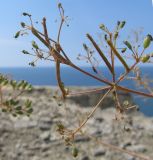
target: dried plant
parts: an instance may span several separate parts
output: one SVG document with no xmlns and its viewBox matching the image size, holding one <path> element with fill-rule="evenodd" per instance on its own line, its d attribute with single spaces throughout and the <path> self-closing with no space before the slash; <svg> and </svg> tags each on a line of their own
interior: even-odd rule
<svg viewBox="0 0 153 160">
<path fill-rule="evenodd" d="M 78 134 L 80 134 L 82 129 L 88 121 L 94 114 L 98 107 L 109 94 L 112 94 L 116 110 L 116 119 L 122 119 L 125 112 L 133 107 L 130 105 L 123 104 L 120 100 L 118 94 L 120 91 L 138 95 L 140 96 L 153 98 L 152 91 L 141 92 L 140 90 L 132 89 L 122 86 L 120 82 L 124 81 L 126 78 L 137 81 L 146 88 L 146 84 L 142 83 L 140 72 L 138 69 L 139 64 L 145 64 L 151 62 L 153 58 L 153 54 L 147 53 L 147 49 L 148 49 L 153 39 L 151 35 L 148 34 L 140 45 L 136 43 L 131 43 L 127 40 L 123 41 L 122 46 L 118 48 L 119 34 L 123 29 L 126 23 L 125 21 L 118 21 L 115 28 L 112 32 L 102 23 L 99 27 L 104 36 L 103 38 L 106 51 L 104 52 L 101 47 L 94 39 L 90 34 L 86 34 L 87 38 L 92 45 L 94 49 L 92 49 L 85 44 L 83 46 L 87 54 L 84 57 L 81 53 L 78 57 L 79 60 L 84 59 L 90 64 L 95 74 L 86 71 L 71 61 L 68 55 L 64 50 L 60 42 L 61 31 L 64 23 L 66 23 L 67 17 L 65 13 L 61 3 L 59 3 L 58 6 L 59 11 L 61 20 L 58 30 L 57 39 L 52 39 L 49 34 L 46 22 L 46 18 L 42 18 L 42 23 L 43 33 L 37 30 L 32 20 L 32 16 L 28 13 L 23 13 L 23 16 L 29 17 L 30 25 L 29 25 L 21 21 L 21 27 L 24 28 L 16 33 L 15 38 L 17 38 L 21 35 L 25 35 L 28 31 L 44 45 L 45 49 L 41 47 L 34 41 L 32 41 L 33 53 L 28 52 L 30 51 L 23 50 L 21 53 L 34 56 L 36 58 L 28 64 L 34 67 L 38 60 L 47 60 L 52 61 L 55 65 L 57 82 L 62 94 L 63 100 L 67 97 L 80 95 L 85 94 L 95 94 L 93 93 L 104 91 L 104 94 L 91 111 L 78 127 L 73 129 L 68 129 L 61 123 L 59 123 L 57 131 L 61 134 L 65 141 L 66 145 L 73 145 L 73 141 Z M 102 83 L 102 87 L 94 89 L 92 89 L 77 93 L 73 93 L 66 88 L 61 78 L 61 64 L 63 64 L 73 68 L 86 75 Z M 97 68 L 100 64 L 104 64 L 107 68 L 111 76 L 111 79 L 107 79 L 104 75 L 100 75 Z M 108 145 L 110 148 L 125 152 L 140 158 L 141 159 L 149 159 L 137 154 L 133 154 L 133 152 L 123 150 L 113 146 Z M 120 63 L 125 70 L 118 78 L 117 76 L 117 72 L 115 67 L 116 63 Z M 74 147 L 73 152 L 74 157 L 76 157 L 79 151 Z M 130 78 L 129 75 L 131 72 L 133 76 Z M 95 58 L 96 52 L 99 57 Z"/>
</svg>

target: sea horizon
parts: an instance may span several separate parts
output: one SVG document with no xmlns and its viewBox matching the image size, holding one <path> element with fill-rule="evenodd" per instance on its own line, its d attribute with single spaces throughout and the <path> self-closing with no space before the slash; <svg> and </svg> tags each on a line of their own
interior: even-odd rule
<svg viewBox="0 0 153 160">
<path fill-rule="evenodd" d="M 55 67 L 51 66 L 52 67 L 1 67 L 0 69 L 0 73 L 8 75 L 13 79 L 18 80 L 16 81 L 24 80 L 28 81 L 30 83 L 35 86 L 57 86 Z M 104 86 L 104 84 L 85 75 L 71 68 L 67 67 L 62 67 L 61 70 L 61 76 L 62 80 L 66 86 L 86 87 L 90 87 L 94 86 L 95 87 Z M 140 106 L 140 111 L 144 113 L 145 115 L 153 117 L 153 99 L 149 98 L 145 99 L 141 97 L 138 97 L 133 94 L 131 94 L 134 100 L 134 102 Z M 150 78 L 153 79 L 153 74 L 152 67 L 150 66 L 146 66 L 141 68 L 143 73 L 147 73 Z M 125 80 L 120 84 L 122 85 L 129 88 L 136 88 L 135 83 L 129 80 Z M 99 67 L 99 69 L 102 73 L 107 79 L 110 79 L 111 77 L 107 68 L 105 67 Z M 116 67 L 117 72 L 117 76 L 119 76 L 123 71 L 124 73 L 124 68 L 119 66 Z M 95 74 L 94 73 L 91 68 L 92 67 L 87 67 L 85 66 L 81 68 L 83 69 L 93 74 Z M 142 90 L 141 88 L 138 89 Z"/>
</svg>

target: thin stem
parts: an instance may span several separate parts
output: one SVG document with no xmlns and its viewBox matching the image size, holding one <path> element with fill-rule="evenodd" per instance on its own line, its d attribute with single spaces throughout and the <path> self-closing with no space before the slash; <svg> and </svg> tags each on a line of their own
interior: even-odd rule
<svg viewBox="0 0 153 160">
<path fill-rule="evenodd" d="M 93 115 L 101 103 L 112 90 L 112 88 L 110 88 L 102 97 L 99 102 L 95 105 L 93 109 L 89 114 L 87 117 L 75 131 L 74 129 L 74 132 L 72 134 L 73 136 L 81 130 L 82 128 Z"/>
<path fill-rule="evenodd" d="M 90 73 L 85 71 L 72 63 L 70 63 L 70 66 L 83 73 L 86 75 L 87 75 L 95 79 L 108 85 L 112 86 L 112 83 L 105 79 L 102 79 L 95 76 Z"/>
<path fill-rule="evenodd" d="M 101 140 L 97 140 L 96 138 L 94 139 L 100 144 L 107 147 L 112 150 L 115 150 L 119 152 L 125 153 L 134 157 L 136 157 L 142 160 L 152 160 L 150 158 L 145 156 L 138 153 L 136 153 L 132 151 L 125 149 L 123 149 L 114 145 L 110 144 L 107 143 Z M 94 137 L 89 136 L 92 138 Z"/>
<path fill-rule="evenodd" d="M 87 37 L 91 42 L 101 57 L 107 66 L 111 73 L 113 73 L 111 64 L 110 64 L 108 60 L 102 51 L 96 43 L 92 37 L 88 34 L 87 33 Z"/>
<path fill-rule="evenodd" d="M 3 104 L 3 97 L 2 86 L 0 84 L 0 104 Z"/>
<path fill-rule="evenodd" d="M 122 91 L 129 92 L 139 95 L 148 97 L 153 98 L 153 94 L 150 94 L 138 91 L 134 90 L 121 86 L 116 85 L 116 87 L 117 89 Z"/>
<path fill-rule="evenodd" d="M 56 76 L 58 84 L 58 85 L 62 93 L 64 99 L 65 99 L 66 93 L 65 91 L 63 82 L 61 81 L 60 70 L 60 62 L 59 61 L 55 62 L 56 64 Z"/>
<path fill-rule="evenodd" d="M 71 93 L 66 97 L 78 96 L 82 95 L 87 94 L 99 93 L 103 91 L 107 90 L 111 88 L 110 86 L 106 86 L 104 87 L 92 89 L 85 91 L 75 93 Z"/>
<path fill-rule="evenodd" d="M 107 42 L 110 47 L 113 51 L 114 53 L 118 58 L 125 68 L 127 72 L 128 70 L 129 72 L 129 68 L 127 64 L 123 58 L 121 56 L 113 45 L 111 41 L 109 40 L 107 40 Z"/>
</svg>

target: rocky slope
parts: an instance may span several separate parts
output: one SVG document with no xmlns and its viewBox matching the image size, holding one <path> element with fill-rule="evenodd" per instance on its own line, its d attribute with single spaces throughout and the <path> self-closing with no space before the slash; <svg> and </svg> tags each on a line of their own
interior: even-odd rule
<svg viewBox="0 0 153 160">
<path fill-rule="evenodd" d="M 92 97 L 88 95 L 81 98 L 71 98 L 63 105 L 59 105 L 59 101 L 55 101 L 50 88 L 46 87 L 36 87 L 33 92 L 27 94 L 22 98 L 29 97 L 33 102 L 34 113 L 32 114 L 30 118 L 26 117 L 15 118 L 9 115 L 0 112 L 0 160 L 72 160 L 74 159 L 71 153 L 71 149 L 64 144 L 56 130 L 57 128 L 57 123 L 60 121 L 66 126 L 72 129 L 78 126 L 80 120 L 84 118 L 87 112 L 91 110 L 93 105 L 101 94 L 95 95 Z M 112 150 L 104 144 L 103 145 L 99 142 L 106 142 L 122 148 L 130 150 L 144 155 L 153 159 L 153 118 L 145 117 L 142 113 L 134 112 L 127 115 L 124 121 L 114 121 L 115 110 L 111 107 L 113 102 L 111 97 L 107 97 L 103 105 L 100 106 L 93 117 L 89 120 L 86 126 L 83 130 L 83 133 L 91 136 L 78 136 L 75 141 L 75 145 L 79 148 L 79 154 L 76 160 L 137 160 L 140 158 L 135 158 L 127 154 Z M 125 95 L 121 94 L 121 99 L 131 100 L 130 95 L 126 94 Z"/>
</svg>

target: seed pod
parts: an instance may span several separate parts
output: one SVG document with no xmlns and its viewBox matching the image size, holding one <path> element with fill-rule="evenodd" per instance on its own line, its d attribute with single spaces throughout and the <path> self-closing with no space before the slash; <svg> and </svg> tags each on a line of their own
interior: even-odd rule
<svg viewBox="0 0 153 160">
<path fill-rule="evenodd" d="M 30 54 L 28 51 L 24 50 L 22 50 L 22 53 L 25 54 Z"/>
<path fill-rule="evenodd" d="M 32 16 L 28 13 L 24 12 L 22 14 L 23 16 L 27 16 L 31 17 Z"/>
<path fill-rule="evenodd" d="M 18 38 L 20 35 L 20 31 L 19 31 L 15 34 L 14 38 Z"/>
<path fill-rule="evenodd" d="M 126 22 L 124 21 L 122 21 L 119 26 L 121 29 L 124 27 Z"/>
<path fill-rule="evenodd" d="M 23 22 L 19 23 L 22 25 L 20 26 L 24 28 L 25 27 L 25 23 Z"/>
<path fill-rule="evenodd" d="M 119 21 L 117 21 L 117 26 L 119 26 L 121 22 Z"/>
<path fill-rule="evenodd" d="M 153 39 L 151 35 L 148 34 L 145 38 L 143 42 L 143 45 L 144 49 L 148 48 L 152 40 Z"/>
<path fill-rule="evenodd" d="M 62 6 L 62 4 L 60 3 L 58 3 L 58 8 L 61 8 Z"/>
<path fill-rule="evenodd" d="M 39 48 L 35 41 L 32 41 L 32 45 L 35 49 L 39 49 Z"/>
<path fill-rule="evenodd" d="M 128 47 L 128 49 L 132 50 L 132 48 L 131 44 L 127 41 L 122 42 Z"/>
<path fill-rule="evenodd" d="M 121 51 L 123 54 L 125 52 L 127 48 L 123 48 Z"/>
<path fill-rule="evenodd" d="M 105 25 L 104 24 L 100 24 L 99 28 L 103 30 L 105 30 Z"/>
<path fill-rule="evenodd" d="M 142 57 L 141 60 L 144 64 L 145 63 L 150 59 L 150 56 L 148 55 L 146 55 Z"/>
<path fill-rule="evenodd" d="M 151 52 L 150 57 L 153 57 L 153 53 L 152 54 Z"/>
<path fill-rule="evenodd" d="M 118 32 L 115 32 L 114 35 L 114 39 L 116 40 L 118 36 Z"/>
<path fill-rule="evenodd" d="M 107 42 L 108 39 L 106 34 L 105 33 L 104 38 Z"/>
<path fill-rule="evenodd" d="M 73 157 L 77 157 L 78 155 L 78 150 L 75 146 L 72 150 L 72 153 Z"/>
</svg>

